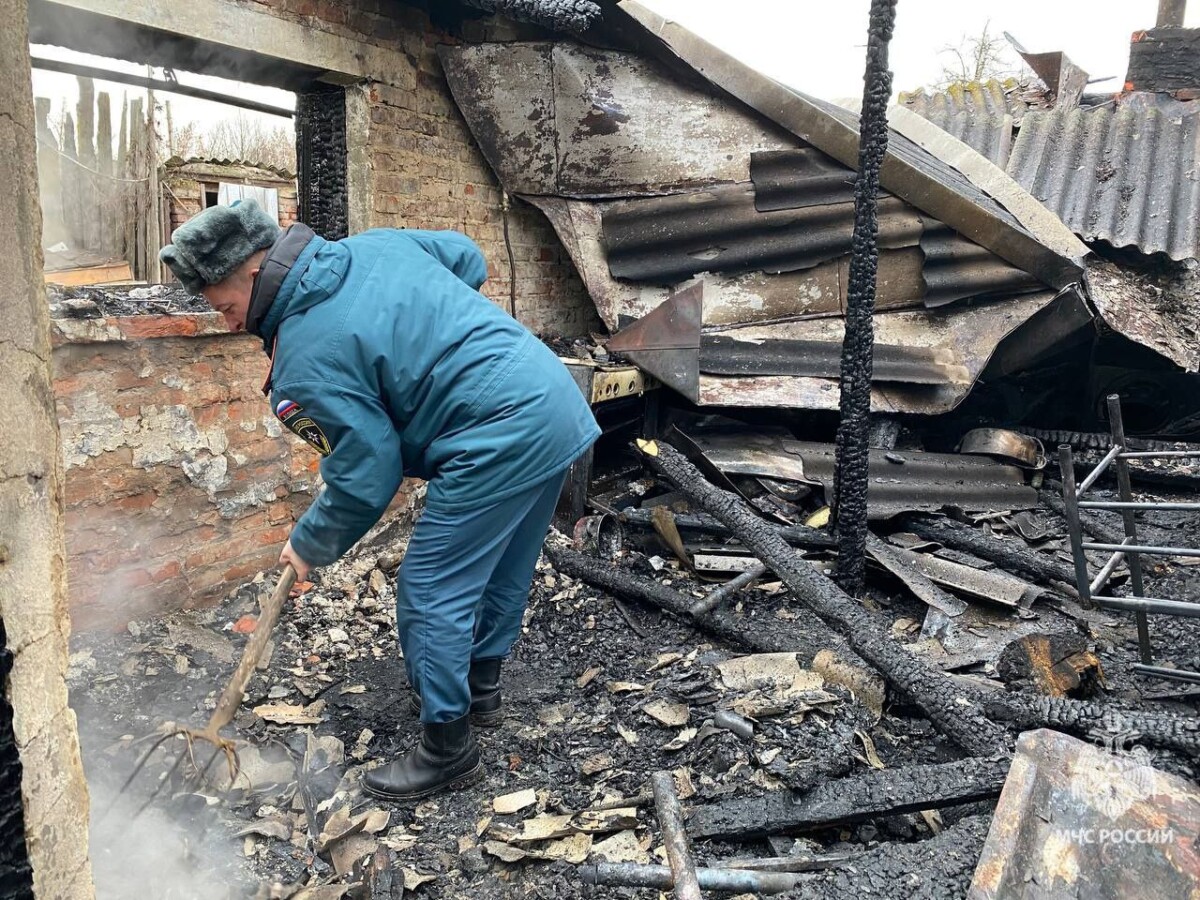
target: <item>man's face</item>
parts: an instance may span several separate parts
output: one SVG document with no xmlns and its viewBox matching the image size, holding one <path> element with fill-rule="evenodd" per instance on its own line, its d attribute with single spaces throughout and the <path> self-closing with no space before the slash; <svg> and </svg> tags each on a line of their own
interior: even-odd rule
<svg viewBox="0 0 1200 900">
<path fill-rule="evenodd" d="M 261 253 L 254 256 L 222 281 L 203 289 L 202 294 L 212 307 L 224 317 L 228 329 L 232 332 L 241 332 L 245 330 L 251 296 L 261 260 Z"/>
</svg>

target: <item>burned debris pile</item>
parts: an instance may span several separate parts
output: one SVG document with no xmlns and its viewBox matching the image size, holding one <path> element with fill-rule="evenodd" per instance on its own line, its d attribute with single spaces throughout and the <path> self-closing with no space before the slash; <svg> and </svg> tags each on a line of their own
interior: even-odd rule
<svg viewBox="0 0 1200 900">
<path fill-rule="evenodd" d="M 241 769 L 234 780 L 217 764 L 199 787 L 188 786 L 190 762 L 167 774 L 183 745 L 158 750 L 135 789 L 139 800 L 168 779 L 146 815 L 193 836 L 188 853 L 197 866 L 221 865 L 229 897 L 334 898 L 505 896 L 647 896 L 684 884 L 672 842 L 684 841 L 700 892 L 830 896 L 959 896 L 1033 876 L 1102 884 L 1104 865 L 1081 873 L 1036 853 L 1006 854 L 1005 847 L 1068 839 L 1045 811 L 1070 798 L 1070 828 L 1158 829 L 1154 841 L 1106 848 L 1144 871 L 1167 895 L 1198 877 L 1194 854 L 1200 734 L 1194 692 L 1135 675 L 1137 637 L 1131 615 L 1089 607 L 1077 589 L 1064 520 L 1047 501 L 1044 453 L 1023 469 L 1011 459 L 946 453 L 931 477 L 917 436 L 905 428 L 880 457 L 894 486 L 871 521 L 865 595 L 855 599 L 837 589 L 826 483 L 805 468 L 823 445 L 706 418 L 628 449 L 625 479 L 597 478 L 588 499 L 592 514 L 549 540 L 531 592 L 523 637 L 504 670 L 506 720 L 480 735 L 488 777 L 481 787 L 400 807 L 377 803 L 360 792 L 361 773 L 415 742 L 418 732 L 394 635 L 394 576 L 407 523 L 393 523 L 298 589 L 235 718 Z M 216 607 L 77 641 L 72 678 L 88 768 L 115 789 L 160 721 L 206 721 L 274 579 L 260 576 Z M 1195 619 L 1155 620 L 1155 650 L 1163 665 L 1196 666 Z M 1175 558 L 1144 570 L 1157 595 L 1189 599 L 1199 587 L 1191 558 Z M 1145 539 L 1183 545 L 1197 537 L 1194 518 L 1168 510 L 1137 515 Z M 666 773 L 684 818 L 675 837 L 654 790 L 656 773 Z M 99 878 L 112 874 L 113 851 L 101 819 L 95 827 Z M 177 882 L 158 882 L 158 897 L 196 897 Z M 1120 515 L 1097 510 L 1093 522 L 1120 533 Z M 1128 593 L 1128 569 L 1112 572 L 1111 592 Z M 910 466 L 921 487 L 905 498 L 902 481 Z M 1092 490 L 1109 497 L 1115 485 L 1102 477 Z"/>
<path fill-rule="evenodd" d="M 62 286 L 48 283 L 47 290 L 51 318 L 99 318 L 113 316 L 158 315 L 177 313 L 213 313 L 212 308 L 203 297 L 193 295 L 177 283 L 156 285 L 104 286 Z"/>
</svg>

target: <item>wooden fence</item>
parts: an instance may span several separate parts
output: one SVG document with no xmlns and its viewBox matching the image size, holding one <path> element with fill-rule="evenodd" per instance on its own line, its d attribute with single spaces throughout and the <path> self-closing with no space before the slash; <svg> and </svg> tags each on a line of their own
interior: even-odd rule
<svg viewBox="0 0 1200 900">
<path fill-rule="evenodd" d="M 43 211 L 43 246 L 50 248 L 62 244 L 72 251 L 128 261 L 135 279 L 155 283 L 163 281 L 157 250 L 169 239 L 164 233 L 165 214 L 158 179 L 158 156 L 153 109 L 153 94 L 128 101 L 122 96 L 119 134 L 114 145 L 112 130 L 111 97 L 106 91 L 96 94 L 92 78 L 79 77 L 79 99 L 74 116 L 66 111 L 56 132 L 50 124 L 51 100 L 40 97 L 35 100 L 40 192 Z"/>
</svg>

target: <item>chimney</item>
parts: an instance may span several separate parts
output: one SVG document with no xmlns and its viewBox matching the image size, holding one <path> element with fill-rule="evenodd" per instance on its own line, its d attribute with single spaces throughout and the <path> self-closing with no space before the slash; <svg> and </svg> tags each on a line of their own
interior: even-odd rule
<svg viewBox="0 0 1200 900">
<path fill-rule="evenodd" d="M 1187 0 L 1159 0 L 1156 28 L 1173 27 L 1183 27 Z"/>
<path fill-rule="evenodd" d="M 1159 0 L 1156 28 L 1133 33 L 1125 91 L 1159 92 L 1171 94 L 1182 101 L 1200 99 L 1200 28 L 1183 28 L 1187 0 Z"/>
</svg>

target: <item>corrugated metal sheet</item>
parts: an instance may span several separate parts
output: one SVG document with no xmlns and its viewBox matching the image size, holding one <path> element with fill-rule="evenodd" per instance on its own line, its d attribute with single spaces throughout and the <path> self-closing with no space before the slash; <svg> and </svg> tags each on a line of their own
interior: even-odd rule
<svg viewBox="0 0 1200 900">
<path fill-rule="evenodd" d="M 909 94 L 901 93 L 900 103 L 964 142 L 1001 167 L 1005 166 L 1011 150 L 1014 124 L 1018 117 L 1015 110 L 1009 106 L 1009 96 L 1001 82 L 993 81 L 957 86 L 946 91 L 929 94 L 922 90 Z M 1024 111 L 1024 105 L 1013 101 L 1012 106 Z"/>
<path fill-rule="evenodd" d="M 613 277 L 671 284 L 705 271 L 738 272 L 752 269 L 775 273 L 799 270 L 850 253 L 853 227 L 853 202 L 760 212 L 756 209 L 754 185 L 739 185 L 673 196 L 633 200 L 611 206 L 603 213 L 603 236 Z M 920 212 L 897 198 L 883 198 L 879 205 L 879 247 L 890 249 L 918 244 L 922 231 Z"/>
<path fill-rule="evenodd" d="M 1160 102 L 1154 105 L 1123 103 L 1119 107 L 1069 108 L 1029 112 L 1023 120 L 1008 166 L 1009 173 L 1086 241 L 1103 241 L 1117 247 L 1134 247 L 1146 254 L 1163 253 L 1176 261 L 1200 255 L 1200 119 L 1190 104 Z"/>
<path fill-rule="evenodd" d="M 922 301 L 927 308 L 939 307 L 967 297 L 1008 296 L 1038 290 L 1044 287 L 1034 276 L 1009 264 L 979 245 L 964 239 L 945 226 L 937 224 L 926 229 L 919 244 L 924 255 L 922 274 L 925 289 Z"/>
<path fill-rule="evenodd" d="M 1022 469 L 986 458 L 966 455 L 870 450 L 868 512 L 870 519 L 883 519 L 909 511 L 936 511 L 948 505 L 974 512 L 1033 508 L 1038 504 L 1037 492 L 1026 485 Z M 739 432 L 735 435 L 692 434 L 695 443 L 718 468 L 729 473 L 785 478 L 799 460 L 806 481 L 822 483 L 827 493 L 832 490 L 836 451 L 835 445 L 797 441 L 776 435 Z"/>
</svg>

